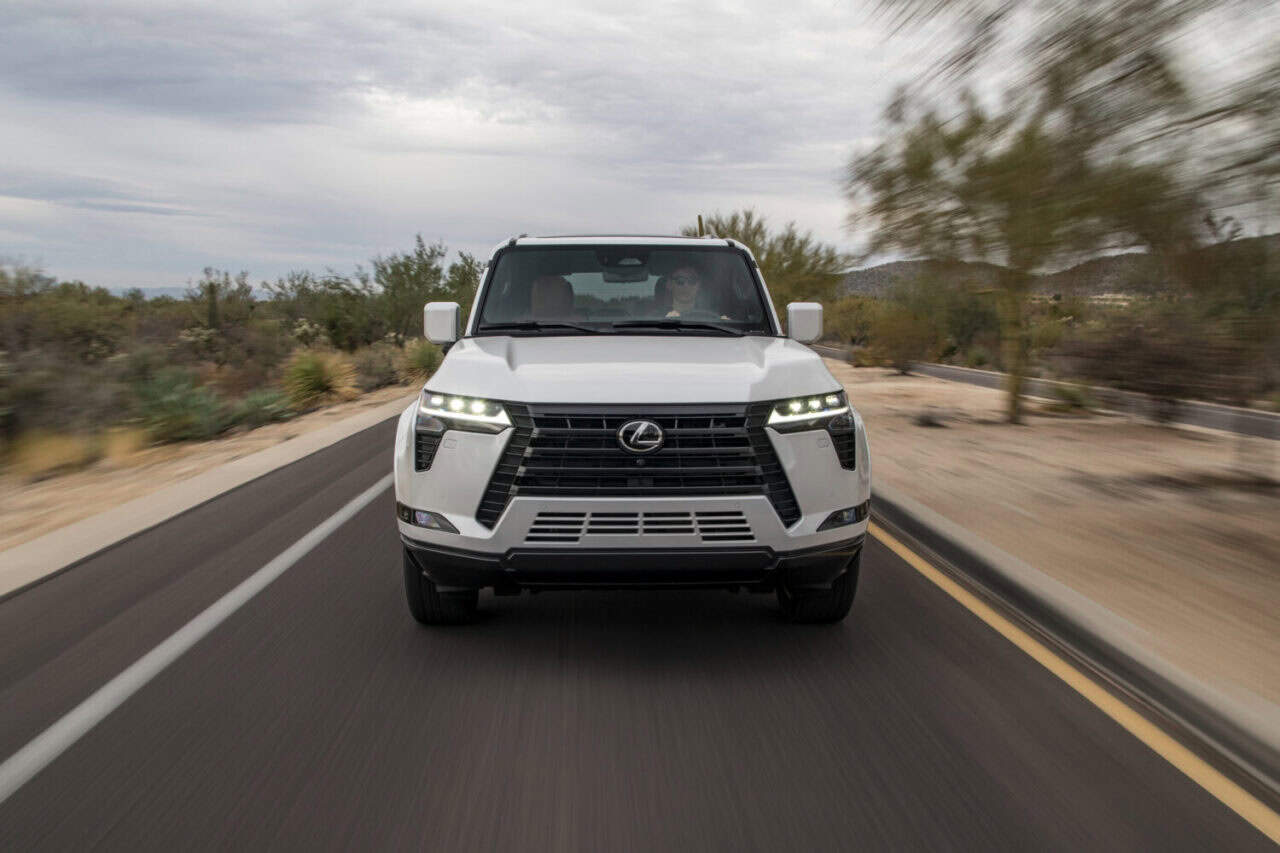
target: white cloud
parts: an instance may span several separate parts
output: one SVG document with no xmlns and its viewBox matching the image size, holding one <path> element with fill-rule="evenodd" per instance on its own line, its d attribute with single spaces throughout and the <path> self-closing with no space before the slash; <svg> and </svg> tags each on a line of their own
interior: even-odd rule
<svg viewBox="0 0 1280 853">
<path fill-rule="evenodd" d="M 468 3 L 428 10 L 415 2 L 367 9 L 351 4 L 222 3 L 204 7 L 133 2 L 41 2 L 10 6 L 0 33 L 0 120 L 8 130 L 0 149 L 0 233 L 27 257 L 39 256 L 52 274 L 116 286 L 180 284 L 209 264 L 269 277 L 297 267 L 349 267 L 376 254 L 406 248 L 414 233 L 476 252 L 515 232 L 671 231 L 698 213 L 750 205 L 779 222 L 791 219 L 846 247 L 838 178 L 851 147 L 873 133 L 875 117 L 892 87 L 919 66 L 917 42 L 886 39 L 865 8 L 822 3 L 644 4 Z"/>
</svg>

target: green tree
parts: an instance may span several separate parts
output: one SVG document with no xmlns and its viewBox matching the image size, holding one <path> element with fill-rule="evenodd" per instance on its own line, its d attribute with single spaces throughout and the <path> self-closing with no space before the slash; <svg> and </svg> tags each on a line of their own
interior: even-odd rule
<svg viewBox="0 0 1280 853">
<path fill-rule="evenodd" d="M 1204 201 L 1194 183 L 1185 179 L 1184 154 L 1177 144 L 1152 144 L 1153 136 L 1190 114 L 1188 95 L 1172 59 L 1172 43 L 1188 9 L 1209 3 L 1178 4 L 1175 0 L 1085 0 L 1079 4 L 997 1 L 968 4 L 889 0 L 910 21 L 953 12 L 971 27 L 968 40 L 943 62 L 943 75 L 964 84 L 1005 35 L 1023 33 L 1026 68 L 1006 91 L 998 109 L 987 108 L 964 87 L 938 86 L 941 108 L 903 90 L 885 110 L 885 141 L 850 162 L 846 185 L 851 227 L 871 229 L 871 252 L 891 250 L 942 260 L 984 259 L 1003 265 L 994 290 L 999 313 L 1004 367 L 1008 373 L 1008 419 L 1021 419 L 1020 394 L 1031 347 L 1027 301 L 1033 273 L 1099 250 L 1130 247 L 1150 248 L 1171 278 L 1178 273 L 1177 259 L 1195 248 Z"/>
<path fill-rule="evenodd" d="M 794 301 L 818 301 L 831 302 L 835 297 L 839 281 L 850 265 L 850 259 L 834 247 L 819 241 L 809 232 L 800 232 L 795 223 L 791 221 L 779 231 L 770 230 L 765 218 L 758 216 L 753 210 L 748 209 L 725 215 L 716 213 L 705 220 L 706 233 L 739 241 L 751 251 L 767 284 L 780 317 L 785 317 L 785 304 Z M 698 236 L 697 224 L 681 228 L 681 233 L 687 236 Z"/>
<path fill-rule="evenodd" d="M 380 291 L 385 325 L 395 337 L 397 344 L 402 345 L 407 338 L 419 335 L 422 325 L 422 310 L 425 303 L 435 298 L 444 288 L 443 260 L 447 252 L 443 244 L 426 245 L 419 234 L 415 239 L 415 247 L 411 252 L 395 254 L 385 258 L 380 257 L 373 260 L 373 279 Z"/>
<path fill-rule="evenodd" d="M 437 299 L 458 302 L 464 312 L 468 310 L 474 301 L 485 265 L 471 254 L 460 250 L 457 259 L 449 265 L 442 288 L 443 292 Z"/>
</svg>

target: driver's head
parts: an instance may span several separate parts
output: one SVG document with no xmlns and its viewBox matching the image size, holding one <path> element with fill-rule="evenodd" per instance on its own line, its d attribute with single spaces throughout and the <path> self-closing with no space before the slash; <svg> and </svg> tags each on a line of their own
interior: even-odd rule
<svg viewBox="0 0 1280 853">
<path fill-rule="evenodd" d="M 673 304 L 680 306 L 688 306 L 692 305 L 701 286 L 702 280 L 700 272 L 691 265 L 685 265 L 677 268 L 669 275 L 667 280 L 672 298 Z"/>
</svg>

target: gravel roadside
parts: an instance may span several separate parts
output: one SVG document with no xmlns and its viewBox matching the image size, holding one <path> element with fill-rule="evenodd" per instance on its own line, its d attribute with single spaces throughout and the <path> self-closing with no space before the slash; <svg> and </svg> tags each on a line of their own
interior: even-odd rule
<svg viewBox="0 0 1280 853">
<path fill-rule="evenodd" d="M 1277 442 L 1198 429 L 1160 427 L 1120 417 L 1100 415 L 1070 416 L 1034 411 L 1022 427 L 1001 423 L 1003 394 L 999 391 L 876 368 L 857 368 L 829 358 L 827 364 L 867 422 L 876 478 L 1113 611 L 1142 630 L 1154 652 L 1263 716 L 1280 714 L 1280 484 L 1277 480 Z"/>
</svg>

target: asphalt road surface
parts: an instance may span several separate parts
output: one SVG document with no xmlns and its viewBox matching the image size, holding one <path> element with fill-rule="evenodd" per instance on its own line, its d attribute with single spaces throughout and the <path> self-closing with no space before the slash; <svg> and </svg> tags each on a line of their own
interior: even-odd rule
<svg viewBox="0 0 1280 853">
<path fill-rule="evenodd" d="M 1266 838 L 873 540 L 864 558 L 861 589 L 850 619 L 840 626 L 792 626 L 778 621 L 771 597 L 711 592 L 583 592 L 482 599 L 483 621 L 457 629 L 424 629 L 411 620 L 404 603 L 392 494 L 388 490 L 210 633 L 0 805 L 0 849 L 279 848 L 601 850 L 642 849 L 1271 849 Z M 390 466 L 393 424 L 389 421 L 173 519 L 0 604 L 0 755 L 8 756 L 382 476 Z"/>
</svg>

